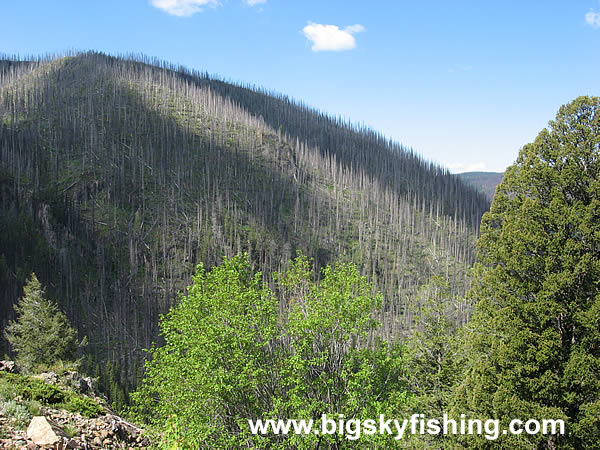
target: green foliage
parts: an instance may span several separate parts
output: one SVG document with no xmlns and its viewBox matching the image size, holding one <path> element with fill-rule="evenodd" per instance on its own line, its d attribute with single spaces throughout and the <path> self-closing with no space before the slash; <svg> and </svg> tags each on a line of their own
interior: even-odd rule
<svg viewBox="0 0 600 450">
<path fill-rule="evenodd" d="M 70 325 L 67 318 L 57 307 L 55 303 L 45 298 L 45 293 L 35 274 L 32 274 L 24 288 L 24 294 L 15 306 L 15 310 L 17 314 L 17 320 L 9 322 L 5 330 L 5 336 L 11 347 L 17 356 L 17 361 L 23 368 L 31 369 L 38 364 L 53 364 L 61 360 L 74 360 L 77 347 L 76 332 Z"/>
<path fill-rule="evenodd" d="M 474 417 L 498 417 L 505 423 L 512 418 L 559 418 L 567 421 L 568 433 L 566 437 L 530 436 L 525 435 L 501 437 L 504 446 L 529 448 L 534 447 L 597 448 L 600 444 L 599 412 L 600 378 L 600 295 L 598 285 L 600 269 L 600 98 L 581 97 L 560 108 L 555 121 L 538 135 L 534 143 L 524 146 L 515 164 L 509 168 L 496 194 L 490 212 L 484 215 L 479 243 L 481 266 L 470 296 L 478 303 L 468 338 L 469 361 L 464 382 L 456 392 L 454 405 L 457 411 L 471 413 Z"/>
<path fill-rule="evenodd" d="M 64 392 L 54 385 L 47 384 L 41 380 L 30 376 L 13 374 L 0 372 L 0 398 L 11 399 L 18 397 L 22 397 L 26 400 L 31 400 L 38 401 L 46 405 L 51 405 L 59 403 L 63 401 L 65 397 Z"/>
<path fill-rule="evenodd" d="M 417 300 L 422 304 L 417 318 L 416 329 L 407 342 L 407 357 L 408 377 L 410 381 L 411 391 L 417 394 L 417 405 L 420 411 L 434 417 L 440 417 L 447 409 L 449 394 L 460 377 L 460 369 L 462 362 L 459 347 L 459 327 L 458 311 L 461 301 L 451 294 L 449 284 L 440 277 L 433 277 L 427 284 L 420 289 Z"/>
<path fill-rule="evenodd" d="M 420 288 L 416 301 L 418 307 L 414 333 L 406 340 L 406 376 L 412 395 L 408 407 L 404 412 L 404 418 L 416 413 L 429 418 L 441 419 L 444 414 L 449 412 L 449 404 L 453 390 L 461 380 L 461 373 L 464 362 L 464 356 L 460 349 L 461 325 L 461 311 L 467 309 L 464 300 L 452 295 L 448 282 L 441 277 L 437 276 L 431 278 L 429 282 Z M 405 437 L 406 444 L 417 448 L 443 446 L 449 446 L 448 435 L 415 435 Z"/>
<path fill-rule="evenodd" d="M 369 336 L 380 325 L 372 316 L 381 309 L 382 296 L 372 294 L 370 285 L 353 264 L 338 263 L 335 268 L 328 266 L 323 269 L 323 278 L 320 284 L 314 283 L 308 260 L 300 254 L 291 264 L 287 272 L 277 277 L 289 303 L 287 321 L 281 331 L 281 341 L 286 354 L 279 363 L 281 378 L 279 385 L 280 390 L 271 413 L 257 416 L 262 417 L 320 419 L 324 413 L 333 418 L 342 413 L 346 420 L 355 418 L 366 419 L 391 410 L 404 401 L 405 387 L 401 381 L 403 369 L 401 356 L 397 347 L 379 340 L 366 347 Z M 321 445 L 339 447 L 351 446 L 345 437 L 339 435 L 317 436 L 289 435 L 283 446 L 310 448 Z M 372 443 L 383 444 L 387 437 L 377 436 L 372 438 Z M 363 436 L 362 445 L 368 439 Z"/>
<path fill-rule="evenodd" d="M 103 408 L 99 405 L 93 400 L 87 397 L 74 395 L 70 395 L 64 403 L 64 409 L 68 410 L 68 411 L 80 413 L 83 416 L 88 418 L 97 416 L 103 413 Z"/>
<path fill-rule="evenodd" d="M 64 402 L 66 397 L 64 391 L 53 385 L 47 384 L 41 381 L 30 379 L 29 382 L 23 383 L 24 385 L 21 394 L 25 399 L 38 401 L 47 405 L 55 405 Z"/>
<path fill-rule="evenodd" d="M 27 407 L 13 400 L 7 401 L 0 401 L 0 414 L 10 419 L 11 424 L 17 428 L 25 428 L 28 424 L 32 416 Z"/>
<path fill-rule="evenodd" d="M 152 349 L 152 360 L 147 364 L 146 381 L 136 399 L 151 410 L 157 424 L 164 425 L 169 417 L 176 415 L 180 423 L 185 424 L 185 434 L 199 444 L 208 436 L 220 442 L 228 442 L 236 436 L 227 434 L 226 430 L 240 431 L 241 418 L 254 417 L 262 411 L 269 410 L 269 364 L 278 350 L 268 348 L 276 333 L 276 318 L 277 304 L 271 293 L 262 283 L 260 274 L 252 274 L 246 257 L 238 256 L 207 272 L 200 265 L 186 296 L 182 296 L 180 304 L 161 320 L 161 329 L 166 345 Z"/>
<path fill-rule="evenodd" d="M 103 408 L 90 398 L 80 395 L 75 392 L 63 389 L 57 386 L 45 383 L 45 382 L 32 376 L 12 374 L 0 372 L 0 399 L 10 399 L 19 398 L 23 399 L 26 408 L 31 409 L 30 414 L 41 406 L 51 407 L 57 409 L 65 409 L 72 412 L 77 412 L 86 417 L 93 417 L 103 413 Z"/>
<path fill-rule="evenodd" d="M 80 431 L 74 425 L 67 423 L 62 426 L 63 430 L 70 438 L 75 437 L 80 434 Z"/>
<path fill-rule="evenodd" d="M 42 406 L 41 402 L 34 400 L 31 400 L 23 402 L 26 407 L 28 410 L 31 416 L 37 416 L 41 414 L 41 410 Z"/>
<path fill-rule="evenodd" d="M 129 387 L 127 382 L 123 382 L 120 375 L 121 369 L 118 360 L 115 362 L 108 361 L 104 366 L 97 365 L 96 367 L 98 382 L 98 387 L 101 392 L 105 393 L 113 409 L 118 412 L 123 411 L 125 407 L 129 402 L 129 395 L 128 397 Z"/>
<path fill-rule="evenodd" d="M 238 255 L 207 272 L 200 265 L 187 294 L 160 322 L 165 345 L 153 348 L 143 385 L 132 397 L 148 414 L 148 419 L 168 438 L 164 446 L 237 448 L 248 446 L 278 448 L 312 448 L 319 445 L 350 446 L 343 436 L 251 436 L 247 419 L 274 418 L 318 419 L 325 413 L 335 417 L 342 413 L 347 419 L 372 417 L 390 410 L 405 399 L 405 389 L 401 382 L 402 368 L 397 348 L 378 341 L 367 344 L 370 334 L 378 325 L 373 316 L 381 304 L 380 296 L 371 294 L 371 287 L 352 265 L 341 263 L 335 268 L 325 267 L 321 284 L 316 284 L 307 259 L 301 255 L 291 263 L 288 271 L 277 276 L 282 298 L 280 305 L 259 274 L 252 274 L 247 255 Z"/>
</svg>

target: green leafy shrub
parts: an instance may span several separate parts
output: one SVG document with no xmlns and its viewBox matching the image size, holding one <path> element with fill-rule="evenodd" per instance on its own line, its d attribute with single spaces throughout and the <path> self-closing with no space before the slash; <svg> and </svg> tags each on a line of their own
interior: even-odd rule
<svg viewBox="0 0 600 450">
<path fill-rule="evenodd" d="M 43 404 L 48 405 L 56 404 L 65 400 L 65 393 L 59 388 L 53 385 L 49 385 L 43 381 L 30 376 L 13 374 L 0 372 L 0 396 L 6 398 L 13 399 L 17 397 L 21 397 L 26 400 L 38 401 Z"/>
<path fill-rule="evenodd" d="M 392 415 L 406 398 L 402 376 L 403 366 L 398 347 L 376 340 L 367 347 L 368 336 L 380 325 L 374 318 L 381 307 L 381 297 L 373 293 L 370 285 L 352 264 L 339 263 L 323 269 L 323 281 L 316 283 L 308 260 L 302 255 L 292 262 L 288 271 L 277 277 L 281 303 L 263 281 L 260 273 L 253 273 L 247 255 L 239 255 L 206 272 L 200 265 L 186 296 L 160 322 L 165 345 L 152 350 L 152 359 L 147 365 L 146 377 L 141 388 L 133 397 L 148 419 L 167 441 L 166 448 L 239 448 L 246 447 L 279 448 L 342 448 L 348 441 L 340 434 L 325 436 L 252 436 L 247 420 L 261 418 L 277 418 L 320 419 L 324 413 L 332 417 L 342 413 L 346 419 Z M 385 448 L 396 444 L 390 436 L 366 436 L 367 445 Z"/>
<path fill-rule="evenodd" d="M 74 437 L 79 434 L 80 434 L 79 430 L 73 425 L 69 424 L 65 424 L 64 426 L 63 424 L 63 430 L 70 438 Z"/>
<path fill-rule="evenodd" d="M 72 412 L 79 413 L 83 416 L 88 418 L 93 417 L 100 415 L 103 411 L 102 407 L 97 404 L 96 402 L 89 398 L 80 396 L 72 395 L 74 396 L 70 396 L 64 404 L 65 409 Z"/>
</svg>

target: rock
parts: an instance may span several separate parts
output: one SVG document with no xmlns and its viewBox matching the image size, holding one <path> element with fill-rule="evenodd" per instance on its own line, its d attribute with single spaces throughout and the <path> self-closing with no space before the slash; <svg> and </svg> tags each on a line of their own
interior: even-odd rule
<svg viewBox="0 0 600 450">
<path fill-rule="evenodd" d="M 89 395 L 94 395 L 96 391 L 93 381 L 91 377 L 82 377 L 78 372 L 74 371 L 67 371 L 63 376 L 65 382 L 67 386 L 82 394 Z"/>
<path fill-rule="evenodd" d="M 69 449 L 79 449 L 83 448 L 83 443 L 75 438 L 71 438 L 66 444 L 66 448 Z"/>
<path fill-rule="evenodd" d="M 146 448 L 150 446 L 151 442 L 144 434 L 143 430 L 136 425 L 128 422 L 113 413 L 94 418 L 85 418 L 78 414 L 62 410 L 43 408 L 39 416 L 34 418 L 29 425 L 27 432 L 17 430 L 7 425 L 7 418 L 0 416 L 0 449 L 6 448 L 39 450 L 46 449 L 69 449 L 90 450 L 114 448 Z M 72 436 L 69 438 L 64 430 L 69 429 Z"/>
<path fill-rule="evenodd" d="M 57 385 L 59 381 L 59 379 L 58 375 L 54 372 L 49 371 L 51 372 L 44 372 L 38 375 L 34 375 L 34 378 L 36 378 L 40 379 L 46 383 L 48 384 Z"/>
<path fill-rule="evenodd" d="M 107 415 L 107 419 L 110 420 L 111 428 L 112 430 L 117 436 L 121 441 L 129 443 L 135 443 L 140 435 L 142 430 L 135 426 L 123 420 L 116 416 Z"/>
<path fill-rule="evenodd" d="M 53 445 L 59 443 L 63 437 L 67 438 L 66 433 L 55 424 L 50 422 L 43 416 L 34 416 L 30 423 L 27 430 L 27 437 L 32 440 L 35 444 L 42 446 Z"/>
<path fill-rule="evenodd" d="M 2 371 L 10 373 L 19 373 L 19 369 L 15 362 L 13 361 L 7 360 L 4 360 L 0 361 L 0 371 Z"/>
</svg>

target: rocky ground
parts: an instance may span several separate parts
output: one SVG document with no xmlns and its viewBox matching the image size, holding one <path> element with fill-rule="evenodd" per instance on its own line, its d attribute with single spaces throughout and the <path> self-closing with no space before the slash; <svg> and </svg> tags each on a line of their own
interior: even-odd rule
<svg viewBox="0 0 600 450">
<path fill-rule="evenodd" d="M 0 408 L 0 449 L 79 449 L 146 448 L 150 444 L 142 429 L 124 420 L 116 415 L 107 407 L 106 402 L 95 390 L 92 379 L 82 377 L 72 370 L 59 375 L 53 372 L 46 372 L 35 376 L 46 383 L 56 385 L 62 388 L 75 390 L 80 394 L 92 399 L 100 405 L 103 413 L 91 418 L 84 417 L 80 413 L 40 406 L 38 414 L 30 419 L 27 426 L 22 419 L 19 426 L 6 408 Z M 0 371 L 16 373 L 18 369 L 13 362 L 0 361 Z M 14 410 L 18 410 L 18 405 L 25 400 L 17 397 L 9 400 Z"/>
<path fill-rule="evenodd" d="M 145 448 L 150 444 L 139 428 L 122 420 L 117 416 L 109 414 L 96 418 L 90 419 L 83 418 L 79 415 L 59 410 L 45 410 L 43 416 L 51 427 L 55 437 L 46 432 L 42 431 L 45 440 L 37 439 L 37 444 L 34 437 L 36 428 L 32 422 L 27 430 L 18 430 L 9 426 L 10 437 L 6 439 L 0 439 L 0 448 L 29 449 L 54 448 L 91 449 L 132 448 Z M 0 418 L 0 427 L 4 428 L 7 418 Z M 55 443 L 48 443 L 54 439 Z"/>
</svg>

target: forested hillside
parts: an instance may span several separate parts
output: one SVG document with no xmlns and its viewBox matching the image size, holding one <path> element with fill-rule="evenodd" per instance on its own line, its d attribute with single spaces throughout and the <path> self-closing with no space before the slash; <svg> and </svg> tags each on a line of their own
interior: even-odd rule
<svg viewBox="0 0 600 450">
<path fill-rule="evenodd" d="M 504 174 L 503 172 L 466 172 L 458 174 L 458 177 L 467 183 L 475 187 L 485 194 L 491 201 L 493 198 L 497 187 L 502 181 Z"/>
<path fill-rule="evenodd" d="M 200 261 L 209 267 L 246 250 L 254 269 L 269 275 L 284 270 L 298 249 L 313 259 L 317 269 L 339 258 L 354 262 L 383 296 L 381 333 L 387 337 L 403 334 L 413 326 L 420 307 L 416 293 L 435 274 L 447 280 L 453 294 L 463 294 L 470 283 L 466 272 L 475 259 L 474 246 L 481 217 L 489 205 L 487 198 L 458 178 L 376 132 L 337 120 L 285 97 L 254 88 L 230 84 L 208 76 L 152 60 L 117 58 L 93 52 L 27 62 L 3 61 L 0 65 L 0 327 L 4 329 L 29 274 L 34 271 L 79 331 L 89 339 L 88 353 L 94 364 L 110 362 L 124 382 L 134 383 L 144 349 L 157 339 L 158 316 L 172 306 Z M 468 305 L 459 305 L 460 315 L 468 315 Z"/>
</svg>

